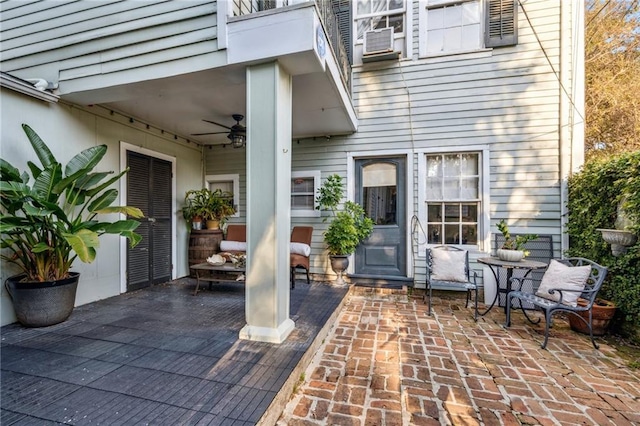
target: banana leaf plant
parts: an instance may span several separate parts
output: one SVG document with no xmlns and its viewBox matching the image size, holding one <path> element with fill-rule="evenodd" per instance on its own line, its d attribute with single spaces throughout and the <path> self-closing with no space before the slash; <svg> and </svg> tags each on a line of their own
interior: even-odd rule
<svg viewBox="0 0 640 426">
<path fill-rule="evenodd" d="M 106 144 L 88 148 L 73 157 L 64 168 L 56 159 L 42 139 L 28 125 L 22 124 L 23 128 L 40 162 L 41 167 L 28 160 L 27 165 L 31 174 L 22 172 L 0 157 L 0 226 L 2 259 L 20 268 L 25 275 L 24 281 L 33 282 L 55 281 L 67 278 L 73 262 L 78 258 L 83 262 L 90 263 L 95 259 L 100 235 L 115 234 L 128 238 L 132 248 L 143 238 L 134 232 L 140 223 L 132 219 L 144 217 L 139 208 L 124 206 L 110 206 L 117 199 L 118 191 L 109 187 L 126 173 L 128 169 L 112 177 L 113 172 L 92 172 L 108 150 Z M 125 214 L 130 218 L 111 222 L 102 220 L 99 215 L 113 213 Z"/>
</svg>

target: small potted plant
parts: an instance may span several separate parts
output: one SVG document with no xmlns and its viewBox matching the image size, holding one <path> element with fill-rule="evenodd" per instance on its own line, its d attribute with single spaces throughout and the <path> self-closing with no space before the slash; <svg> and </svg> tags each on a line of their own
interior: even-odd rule
<svg viewBox="0 0 640 426">
<path fill-rule="evenodd" d="M 331 211 L 331 222 L 324 234 L 324 240 L 327 245 L 332 269 L 339 275 L 336 284 L 343 285 L 344 281 L 342 275 L 348 266 L 348 258 L 362 241 L 370 236 L 373 230 L 373 221 L 365 215 L 364 209 L 357 203 L 350 201 L 345 202 L 343 210 L 337 211 L 339 203 L 342 198 L 343 188 L 342 178 L 336 174 L 328 177 L 320 189 L 317 197 L 318 209 Z M 325 217 L 326 222 L 330 217 Z"/>
<path fill-rule="evenodd" d="M 517 235 L 514 239 L 510 233 L 509 228 L 504 219 L 497 224 L 497 229 L 501 232 L 505 240 L 501 248 L 497 250 L 497 255 L 501 260 L 518 262 L 523 259 L 529 253 L 524 250 L 524 245 L 529 241 L 536 239 L 538 236 L 534 234 L 527 234 Z"/>
<path fill-rule="evenodd" d="M 207 229 L 219 229 L 221 223 L 229 216 L 235 214 L 235 210 L 232 204 L 232 194 L 223 191 L 219 189 L 209 192 L 203 211 L 203 217 L 207 224 Z"/>
<path fill-rule="evenodd" d="M 218 189 L 211 191 L 204 187 L 203 189 L 186 191 L 185 199 L 185 205 L 183 208 L 183 216 L 188 223 L 191 223 L 192 229 L 202 229 L 201 221 L 206 221 L 206 225 L 207 229 L 219 229 L 221 221 L 234 214 L 235 210 L 230 200 L 232 200 L 232 194 Z"/>
<path fill-rule="evenodd" d="M 31 174 L 20 171 L 5 160 L 0 158 L 0 228 L 2 252 L 1 258 L 6 262 L 17 267 L 21 272 L 7 279 L 5 285 L 12 300 L 17 319 L 23 325 L 36 327 L 52 325 L 66 320 L 73 310 L 80 273 L 69 271 L 77 258 L 86 263 L 91 263 L 96 257 L 100 234 L 115 234 L 128 238 L 133 248 L 142 238 L 134 232 L 139 225 L 138 221 L 131 219 L 108 221 L 98 215 L 117 213 L 133 218 L 143 218 L 142 210 L 132 207 L 111 205 L 117 197 L 118 191 L 109 187 L 126 173 L 129 169 L 109 178 L 110 172 L 92 172 L 108 150 L 106 145 L 97 145 L 84 150 L 72 158 L 66 166 L 58 162 L 41 138 L 28 125 L 22 124 L 23 128 L 41 164 L 27 162 Z"/>
</svg>

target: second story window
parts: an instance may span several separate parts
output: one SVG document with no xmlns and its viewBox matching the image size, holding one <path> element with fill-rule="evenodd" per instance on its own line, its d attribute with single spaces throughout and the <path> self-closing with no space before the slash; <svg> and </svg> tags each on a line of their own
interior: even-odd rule
<svg viewBox="0 0 640 426">
<path fill-rule="evenodd" d="M 430 1 L 426 9 L 427 26 L 426 31 L 426 54 L 436 54 L 450 52 L 467 51 L 479 49 L 482 45 L 481 38 L 481 6 L 479 0 L 472 0 L 455 3 L 439 1 Z"/>
<path fill-rule="evenodd" d="M 419 0 L 419 45 L 420 57 L 476 51 L 484 48 L 517 45 L 517 27 L 518 13 L 517 0 Z"/>
<path fill-rule="evenodd" d="M 362 42 L 365 31 L 387 28 L 393 28 L 395 33 L 403 34 L 405 29 L 405 7 L 404 0 L 358 0 L 355 7 L 356 40 Z"/>
</svg>

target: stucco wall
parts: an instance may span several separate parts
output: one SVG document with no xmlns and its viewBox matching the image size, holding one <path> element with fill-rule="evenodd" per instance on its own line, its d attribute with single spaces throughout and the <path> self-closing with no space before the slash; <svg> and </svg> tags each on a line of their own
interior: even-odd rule
<svg viewBox="0 0 640 426">
<path fill-rule="evenodd" d="M 1 135 L 0 142 L 0 156 L 21 170 L 25 170 L 27 160 L 39 163 L 21 127 L 21 123 L 27 123 L 42 137 L 58 160 L 64 164 L 81 150 L 99 144 L 107 144 L 108 152 L 96 169 L 103 171 L 120 171 L 120 143 L 124 142 L 176 158 L 176 192 L 173 197 L 174 203 L 174 219 L 176 223 L 176 258 L 174 262 L 174 276 L 180 277 L 188 274 L 188 233 L 180 212 L 185 190 L 202 187 L 202 152 L 197 146 L 178 143 L 157 131 L 141 129 L 129 123 L 124 116 L 114 115 L 94 107 L 80 107 L 62 103 L 49 103 L 3 88 L 0 97 Z M 101 236 L 101 243 L 96 260 L 92 264 L 75 263 L 72 269 L 81 273 L 76 302 L 76 306 L 120 294 L 122 269 L 120 259 L 120 238 L 112 235 Z M 0 300 L 0 320 L 2 325 L 14 322 L 15 318 L 11 302 L 3 285 Z M 3 262 L 1 266 L 2 281 L 18 271 Z M 120 199 L 115 204 L 125 204 Z"/>
</svg>

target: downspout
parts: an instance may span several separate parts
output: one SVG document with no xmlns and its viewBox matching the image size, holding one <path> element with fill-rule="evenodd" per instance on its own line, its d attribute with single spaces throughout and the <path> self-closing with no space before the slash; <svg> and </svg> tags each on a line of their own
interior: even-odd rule
<svg viewBox="0 0 640 426">
<path fill-rule="evenodd" d="M 568 178 L 574 173 L 578 171 L 584 162 L 584 94 L 585 86 L 584 63 L 584 0 L 575 0 L 571 2 L 560 2 L 560 81 L 559 94 L 560 98 L 559 143 L 559 153 L 561 220 L 561 256 L 569 247 L 569 237 L 567 233 L 568 211 L 567 207 L 568 195 Z M 562 87 L 570 90 L 565 91 Z"/>
</svg>

